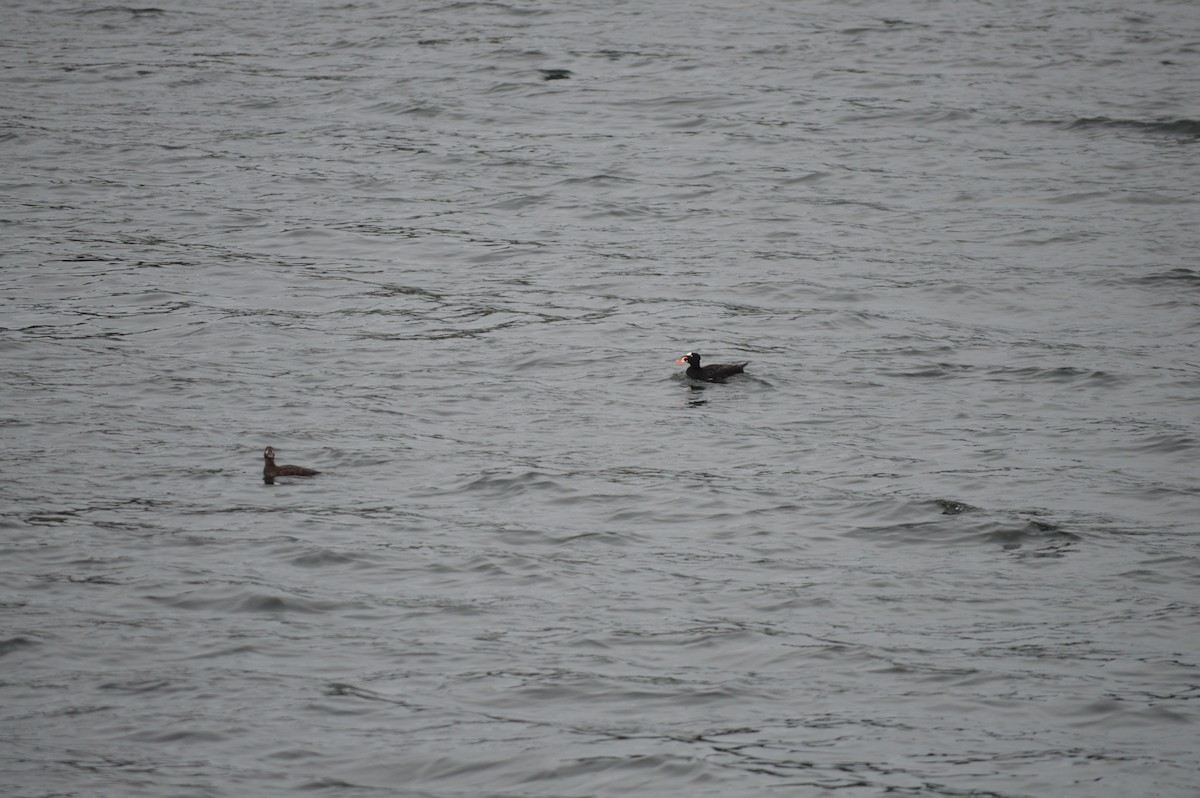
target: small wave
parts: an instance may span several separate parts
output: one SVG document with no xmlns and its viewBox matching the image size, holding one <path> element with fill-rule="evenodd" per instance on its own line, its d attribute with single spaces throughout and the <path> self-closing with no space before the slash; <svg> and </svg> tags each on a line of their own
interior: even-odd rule
<svg viewBox="0 0 1200 798">
<path fill-rule="evenodd" d="M 289 538 L 271 547 L 269 551 L 275 558 L 300 568 L 318 568 L 331 566 L 354 565 L 364 565 L 365 556 L 349 554 L 320 546 L 299 543 Z"/>
<path fill-rule="evenodd" d="M 1139 285 L 1149 285 L 1156 286 L 1160 285 L 1186 287 L 1200 287 L 1200 271 L 1184 267 L 1178 267 L 1125 279 L 1129 283 Z"/>
<path fill-rule="evenodd" d="M 1106 117 L 1079 118 L 1064 125 L 1069 130 L 1115 129 L 1128 130 L 1188 138 L 1200 138 L 1200 121 L 1188 119 L 1150 121 L 1117 119 Z"/>
<path fill-rule="evenodd" d="M 1188 435 L 1180 433 L 1163 433 L 1146 437 L 1130 444 L 1112 446 L 1113 451 L 1144 454 L 1151 453 L 1163 454 L 1181 452 L 1196 449 L 1198 444 L 1196 439 Z"/>
<path fill-rule="evenodd" d="M 540 9 L 518 7 L 503 3 L 485 0 L 461 0 L 457 2 L 452 2 L 444 5 L 422 9 L 422 13 L 462 12 L 462 11 L 487 10 L 496 11 L 514 16 L 525 16 L 546 14 L 551 12 Z"/>
<path fill-rule="evenodd" d="M 164 690 L 175 692 L 185 689 L 166 679 L 156 678 L 119 682 L 108 682 L 98 685 L 99 689 L 135 695 L 139 694 L 152 693 Z"/>
<path fill-rule="evenodd" d="M 1001 544 L 1004 549 L 1019 548 L 1028 543 L 1038 543 L 1051 542 L 1056 543 L 1075 542 L 1081 539 L 1078 535 L 1066 531 L 1054 524 L 1036 520 L 1030 520 L 1014 525 L 1002 522 L 993 524 L 993 528 L 982 533 L 982 538 L 988 542 Z"/>
<path fill-rule="evenodd" d="M 162 15 L 166 14 L 166 10 L 155 7 L 135 7 L 115 5 L 96 8 L 82 9 L 75 12 L 76 14 L 81 15 L 112 14 L 127 14 L 131 16 Z"/>
<path fill-rule="evenodd" d="M 412 705 L 400 698 L 386 695 L 382 693 L 345 682 L 330 682 L 324 691 L 326 696 L 354 698 L 404 706 Z"/>
<path fill-rule="evenodd" d="M 182 743 L 195 744 L 209 742 L 220 742 L 226 740 L 227 736 L 221 733 L 198 730 L 171 730 L 154 732 L 150 731 L 140 732 L 130 735 L 127 739 L 139 742 L 158 743 Z"/>
<path fill-rule="evenodd" d="M 1016 517 L 998 517 L 966 504 L 935 499 L 934 505 L 943 509 L 938 516 L 928 520 L 859 528 L 848 533 L 852 537 L 870 539 L 889 545 L 933 545 L 981 543 L 999 546 L 1008 551 L 1032 546 L 1034 553 L 1042 552 L 1060 557 L 1063 546 L 1073 544 L 1082 539 L 1078 535 L 1064 530 L 1054 524 L 1035 519 Z"/>
<path fill-rule="evenodd" d="M 257 653 L 258 649 L 252 645 L 222 645 L 209 647 L 204 650 L 189 656 L 188 659 L 199 660 L 216 658 L 228 656 L 238 656 Z"/>
<path fill-rule="evenodd" d="M 889 376 L 925 379 L 937 379 L 949 377 L 961 374 L 968 374 L 976 372 L 976 367 L 968 364 L 960 364 L 941 362 L 913 368 L 898 370 L 886 370 L 882 372 Z"/>
<path fill-rule="evenodd" d="M 1117 383 L 1121 379 L 1104 371 L 1064 366 L 1062 367 L 1045 368 L 1029 367 L 1011 368 L 1007 367 L 992 369 L 988 372 L 991 380 L 1010 381 L 1049 382 L 1053 383 L 1095 385 L 1103 386 Z"/>
<path fill-rule="evenodd" d="M 1154 706 L 1146 707 L 1122 700 L 1107 697 L 1094 700 L 1075 702 L 1074 706 L 1068 705 L 1059 708 L 1066 718 L 1074 718 L 1070 724 L 1078 727 L 1095 728 L 1097 724 L 1102 727 L 1126 730 L 1135 727 L 1146 727 L 1160 730 L 1167 724 L 1177 724 L 1181 726 L 1191 722 L 1187 715 L 1162 707 Z"/>
<path fill-rule="evenodd" d="M 34 641 L 24 637 L 14 637 L 4 640 L 0 640 L 0 657 L 16 652 L 23 649 L 37 645 L 38 644 Z"/>
<path fill-rule="evenodd" d="M 980 366 L 960 363 L 940 362 L 901 370 L 889 370 L 882 372 L 890 376 L 924 379 L 940 379 L 965 376 L 979 378 L 993 382 L 1036 382 L 1066 384 L 1081 386 L 1110 387 L 1122 382 L 1123 378 L 1105 371 L 1070 366 L 1050 367 L 1036 367 Z"/>
<path fill-rule="evenodd" d="M 544 490 L 561 491 L 565 490 L 559 483 L 544 473 L 531 470 L 519 473 L 486 473 L 473 478 L 459 486 L 458 490 L 469 492 L 480 492 L 490 495 L 518 495 L 533 490 Z"/>
<path fill-rule="evenodd" d="M 150 600 L 176 608 L 183 609 L 240 613 L 267 613 L 271 614 L 294 613 L 319 614 L 336 609 L 344 609 L 347 605 L 339 602 L 317 601 L 294 597 L 244 591 L 235 591 L 211 596 L 197 595 L 189 593 L 176 596 L 149 596 Z"/>
<path fill-rule="evenodd" d="M 297 567 L 310 568 L 316 568 L 335 565 L 353 564 L 359 562 L 360 558 L 346 555 L 341 553 L 322 549 L 316 550 L 306 550 L 288 558 L 289 562 Z"/>
<path fill-rule="evenodd" d="M 337 795 L 343 795 L 352 790 L 365 791 L 372 789 L 365 785 L 357 784 L 339 779 L 328 777 L 321 777 L 298 784 L 295 789 L 299 792 L 330 792 Z"/>
<path fill-rule="evenodd" d="M 640 182 L 635 179 L 608 173 L 596 173 L 596 174 L 580 177 L 570 177 L 559 181 L 557 185 L 567 186 L 572 185 L 604 186 L 613 185 L 635 185 Z"/>
</svg>

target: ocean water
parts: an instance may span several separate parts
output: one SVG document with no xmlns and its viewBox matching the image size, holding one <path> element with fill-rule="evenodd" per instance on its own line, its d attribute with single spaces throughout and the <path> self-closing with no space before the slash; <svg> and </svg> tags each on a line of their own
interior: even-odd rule
<svg viewBox="0 0 1200 798">
<path fill-rule="evenodd" d="M 0 794 L 19 796 L 996 796 L 1194 796 L 1200 793 L 1200 493 L 1196 464 L 1200 447 L 1200 5 L 1189 2 L 910 0 L 693 2 L 304 2 L 213 0 L 132 5 L 14 0 L 0 29 L 0 465 Z M 718 385 L 690 382 L 674 359 L 694 349 L 709 362 L 750 361 L 745 374 Z M 322 475 L 262 482 L 262 447 Z"/>
</svg>

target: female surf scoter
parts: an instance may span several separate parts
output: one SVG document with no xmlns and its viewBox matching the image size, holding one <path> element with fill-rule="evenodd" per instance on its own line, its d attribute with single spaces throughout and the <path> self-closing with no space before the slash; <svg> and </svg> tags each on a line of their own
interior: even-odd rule
<svg viewBox="0 0 1200 798">
<path fill-rule="evenodd" d="M 743 372 L 745 367 L 749 362 L 726 364 L 713 364 L 701 367 L 701 356 L 694 352 L 689 352 L 674 362 L 681 363 L 686 361 L 689 365 L 686 371 L 686 376 L 692 379 L 717 383 L 723 383 L 727 377 Z"/>
<path fill-rule="evenodd" d="M 271 484 L 276 476 L 313 476 L 319 474 L 319 471 L 295 465 L 276 465 L 275 460 L 275 452 L 271 446 L 267 446 L 264 451 L 264 465 L 263 474 L 264 482 Z"/>
</svg>

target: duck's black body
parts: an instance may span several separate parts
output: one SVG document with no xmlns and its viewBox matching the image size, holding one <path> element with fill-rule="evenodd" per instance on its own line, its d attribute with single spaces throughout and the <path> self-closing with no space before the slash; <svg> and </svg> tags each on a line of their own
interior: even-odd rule
<svg viewBox="0 0 1200 798">
<path fill-rule="evenodd" d="M 726 364 L 712 364 L 701 367 L 701 356 L 692 351 L 677 359 L 677 363 L 687 362 L 689 365 L 685 373 L 687 377 L 696 380 L 718 383 L 724 382 L 726 378 L 743 372 L 745 367 L 749 362 Z"/>
<path fill-rule="evenodd" d="M 267 446 L 264 451 L 264 464 L 263 477 L 265 483 L 273 483 L 275 476 L 315 476 L 321 472 L 296 465 L 276 465 L 275 460 L 275 452 L 271 446 Z"/>
</svg>

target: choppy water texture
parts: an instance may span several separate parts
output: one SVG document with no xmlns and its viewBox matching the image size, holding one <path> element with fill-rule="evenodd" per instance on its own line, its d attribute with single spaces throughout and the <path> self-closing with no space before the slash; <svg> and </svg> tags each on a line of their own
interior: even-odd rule
<svg viewBox="0 0 1200 798">
<path fill-rule="evenodd" d="M 17 0 L 0 28 L 2 254 L 0 793 L 24 796 L 404 795 L 409 796 L 1194 796 L 1200 793 L 1200 570 L 1196 460 L 1200 459 L 1200 117 L 1200 5 L 1188 1 L 586 2 L 160 2 L 153 7 Z M 687 350 L 752 365 L 726 385 L 691 384 L 672 361 Z M 323 475 L 262 484 L 264 445 Z"/>
</svg>

